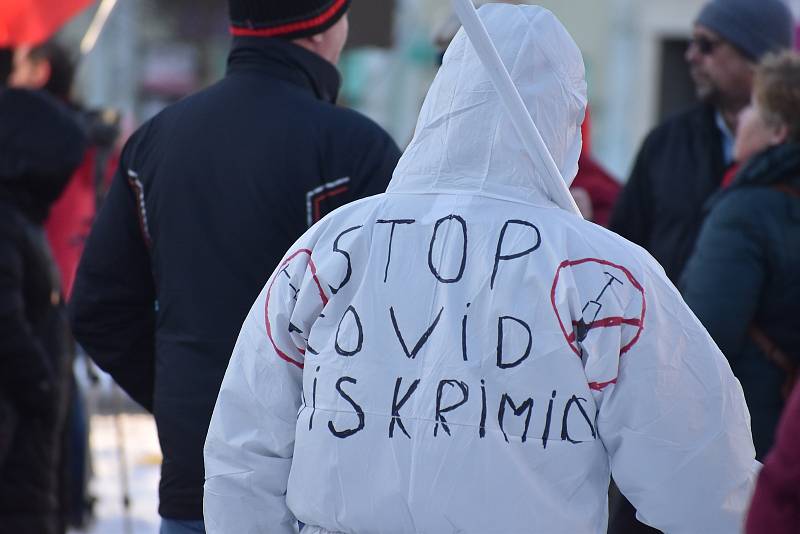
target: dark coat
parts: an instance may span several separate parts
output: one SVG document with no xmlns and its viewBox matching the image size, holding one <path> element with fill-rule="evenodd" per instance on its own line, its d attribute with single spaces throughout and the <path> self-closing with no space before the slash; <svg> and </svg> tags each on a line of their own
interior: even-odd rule
<svg viewBox="0 0 800 534">
<path fill-rule="evenodd" d="M 721 135 L 715 120 L 715 111 L 709 104 L 699 104 L 667 121 L 653 130 L 646 138 L 637 156 L 633 170 L 617 201 L 609 226 L 611 230 L 648 250 L 664 268 L 668 277 L 676 284 L 691 253 L 703 220 L 703 207 L 708 197 L 717 190 L 725 172 Z"/>
<path fill-rule="evenodd" d="M 70 304 L 74 334 L 86 350 L 133 398 L 155 415 L 164 458 L 160 488 L 160 514 L 173 519 L 201 519 L 204 476 L 203 445 L 214 404 L 240 327 L 255 298 L 284 253 L 308 227 L 326 213 L 354 199 L 384 191 L 400 154 L 396 145 L 382 129 L 358 113 L 333 105 L 339 85 L 338 71 L 324 59 L 286 41 L 262 38 L 235 38 L 227 76 L 217 84 L 170 107 L 142 127 L 127 144 L 117 173 L 82 256 Z"/>
<path fill-rule="evenodd" d="M 41 225 L 51 204 L 57 197 L 80 162 L 85 146 L 85 135 L 70 112 L 42 93 L 0 89 L 0 532 L 48 534 L 56 531 L 60 522 L 58 477 L 66 395 L 71 374 L 65 311 L 61 302 L 59 280 Z"/>
<path fill-rule="evenodd" d="M 753 434 L 758 458 L 763 458 L 772 445 L 775 430 L 783 405 L 781 390 L 787 374 L 770 361 L 747 330 L 754 325 L 796 363 L 800 363 L 800 275 L 800 145 L 785 144 L 756 155 L 738 172 L 732 184 L 709 200 L 710 213 L 699 238 L 695 252 L 687 265 L 681 284 L 686 301 L 707 329 L 729 361 L 735 374 L 742 384 L 751 413 Z"/>
</svg>

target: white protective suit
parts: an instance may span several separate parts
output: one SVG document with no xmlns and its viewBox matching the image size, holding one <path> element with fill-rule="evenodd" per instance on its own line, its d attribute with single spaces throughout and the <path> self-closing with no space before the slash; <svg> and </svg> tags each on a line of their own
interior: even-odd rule
<svg viewBox="0 0 800 534">
<path fill-rule="evenodd" d="M 219 395 L 206 442 L 205 522 L 209 534 L 282 533 L 296 531 L 298 518 L 310 533 L 605 533 L 607 520 L 607 492 L 610 474 L 639 511 L 642 520 L 668 533 L 738 533 L 757 469 L 745 400 L 726 360 L 648 253 L 610 232 L 554 206 L 540 179 L 540 165 L 529 158 L 463 30 L 456 36 L 424 104 L 413 141 L 400 162 L 387 193 L 355 202 L 332 213 L 300 238 L 266 284 L 245 321 Z M 576 172 L 585 99 L 584 63 L 574 42 L 552 13 L 538 7 L 489 4 L 479 12 L 563 176 L 572 178 Z"/>
</svg>

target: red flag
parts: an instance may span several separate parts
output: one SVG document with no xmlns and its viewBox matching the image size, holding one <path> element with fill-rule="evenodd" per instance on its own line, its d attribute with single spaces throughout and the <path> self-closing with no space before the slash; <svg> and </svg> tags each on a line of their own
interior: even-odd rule
<svg viewBox="0 0 800 534">
<path fill-rule="evenodd" d="M 14 46 L 24 44 L 38 44 L 50 38 L 68 20 L 94 1 L 92 0 L 0 0 L 0 47 Z"/>
</svg>

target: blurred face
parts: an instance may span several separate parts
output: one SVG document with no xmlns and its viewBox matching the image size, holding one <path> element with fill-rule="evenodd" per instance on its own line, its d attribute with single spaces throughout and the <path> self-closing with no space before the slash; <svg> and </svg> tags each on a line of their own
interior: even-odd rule
<svg viewBox="0 0 800 534">
<path fill-rule="evenodd" d="M 8 81 L 8 85 L 12 87 L 26 89 L 41 89 L 46 85 L 50 75 L 50 67 L 47 61 L 30 59 L 31 46 L 20 46 L 14 50 L 13 69 Z"/>
<path fill-rule="evenodd" d="M 783 143 L 787 137 L 787 129 L 785 125 L 772 123 L 766 120 L 763 112 L 757 103 L 753 102 L 742 111 L 739 116 L 739 125 L 737 130 L 734 148 L 734 157 L 736 161 L 741 163 L 746 161 L 756 154 L 769 147 Z"/>
<path fill-rule="evenodd" d="M 693 31 L 693 37 L 685 56 L 690 68 L 690 72 L 695 84 L 698 98 L 724 108 L 740 108 L 748 104 L 752 87 L 754 65 L 730 44 L 714 32 L 701 25 L 696 25 Z"/>
</svg>

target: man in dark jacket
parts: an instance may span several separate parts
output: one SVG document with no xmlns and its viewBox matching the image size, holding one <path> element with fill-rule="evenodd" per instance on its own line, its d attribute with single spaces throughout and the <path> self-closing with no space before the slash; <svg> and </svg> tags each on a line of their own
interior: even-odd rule
<svg viewBox="0 0 800 534">
<path fill-rule="evenodd" d="M 83 253 L 70 304 L 74 334 L 86 350 L 133 398 L 155 415 L 163 456 L 159 511 L 165 532 L 202 532 L 203 446 L 214 403 L 243 319 L 283 252 L 313 223 L 335 208 L 353 200 L 384 191 L 400 153 L 387 134 L 364 116 L 334 105 L 340 81 L 335 65 L 347 35 L 346 0 L 316 0 L 272 2 L 229 0 L 234 39 L 226 77 L 217 84 L 170 107 L 138 130 L 124 148 L 119 169 Z"/>
<path fill-rule="evenodd" d="M 66 315 L 61 301 L 58 275 L 41 226 L 51 206 L 80 162 L 85 148 L 85 136 L 71 112 L 43 93 L 5 88 L 9 64 L 9 50 L 0 50 L 0 533 L 52 534 L 63 531 L 59 506 L 59 473 L 60 449 L 70 368 Z"/>
<path fill-rule="evenodd" d="M 677 282 L 694 245 L 702 220 L 702 207 L 708 197 L 718 188 L 726 169 L 732 162 L 732 146 L 739 112 L 749 103 L 754 65 L 765 53 L 791 47 L 795 30 L 791 13 L 781 0 L 711 0 L 701 11 L 695 23 L 692 40 L 686 54 L 700 103 L 654 129 L 646 138 L 636 159 L 632 173 L 620 196 L 610 222 L 610 229 L 645 248 L 661 263 L 670 279 Z"/>
</svg>

